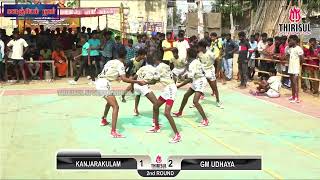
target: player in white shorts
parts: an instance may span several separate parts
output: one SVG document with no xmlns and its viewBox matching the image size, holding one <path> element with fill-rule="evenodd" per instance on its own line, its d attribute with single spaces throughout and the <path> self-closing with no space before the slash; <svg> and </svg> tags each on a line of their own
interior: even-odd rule
<svg viewBox="0 0 320 180">
<path fill-rule="evenodd" d="M 147 97 L 154 106 L 158 100 L 150 88 L 148 84 L 142 86 L 138 84 L 134 84 L 134 91 L 136 95 L 135 100 L 134 115 L 137 116 L 139 115 L 138 107 L 141 95 Z M 147 62 L 148 64 L 142 67 L 138 70 L 133 78 L 138 80 L 142 80 L 148 82 L 152 81 L 153 79 L 158 77 L 157 73 L 156 68 L 151 65 L 150 58 L 153 58 L 151 57 L 152 56 L 148 57 Z"/>
<path fill-rule="evenodd" d="M 213 93 L 216 97 L 217 107 L 219 107 L 223 109 L 222 103 L 220 102 L 219 93 L 217 86 L 216 79 L 214 64 L 214 60 L 215 58 L 213 52 L 210 52 L 212 51 L 206 49 L 207 45 L 207 42 L 203 40 L 202 40 L 198 42 L 198 57 L 201 63 L 203 64 L 205 76 L 211 88 Z"/>
<path fill-rule="evenodd" d="M 162 59 L 159 52 L 155 52 L 153 56 L 155 65 L 157 65 L 156 69 L 159 77 L 154 79 L 158 79 L 158 81 L 166 87 L 163 89 L 161 94 L 157 101 L 157 102 L 153 107 L 153 119 L 155 124 L 153 129 L 149 131 L 155 133 L 160 131 L 160 128 L 158 120 L 159 116 L 159 109 L 165 102 L 165 110 L 164 114 L 167 119 L 168 119 L 169 123 L 175 134 L 175 135 L 172 140 L 169 141 L 172 143 L 176 143 L 180 141 L 181 137 L 177 129 L 176 125 L 172 116 L 171 115 L 171 111 L 175 98 L 177 90 L 177 88 L 173 79 L 173 77 L 172 73 L 170 69 L 170 66 L 164 63 L 161 63 L 161 59 Z"/>
<path fill-rule="evenodd" d="M 178 79 L 182 79 L 182 78 L 185 74 L 185 68 L 187 63 L 185 59 L 185 58 L 180 57 L 179 54 L 179 53 L 177 48 L 173 48 L 172 52 L 174 57 L 171 60 L 171 61 L 174 66 L 173 71 L 172 69 L 173 77 L 173 78 L 176 83 Z"/>
<path fill-rule="evenodd" d="M 106 118 L 110 108 L 111 106 L 113 110 L 112 115 L 112 123 L 111 136 L 114 138 L 123 138 L 124 136 L 120 134 L 116 131 L 116 127 L 118 116 L 119 108 L 115 95 L 112 91 L 112 83 L 113 81 L 117 81 L 119 79 L 125 82 L 130 83 L 137 83 L 142 86 L 146 84 L 146 82 L 138 80 L 134 80 L 130 79 L 125 76 L 125 70 L 124 63 L 126 54 L 126 50 L 123 46 L 119 50 L 119 58 L 114 60 L 108 61 L 105 65 L 102 71 L 98 76 L 98 78 L 96 82 L 96 88 L 99 93 L 103 94 L 104 99 L 107 101 L 107 105 L 106 103 L 105 108 L 104 114 L 101 121 L 101 125 L 103 126 L 108 125 Z"/>
<path fill-rule="evenodd" d="M 181 116 L 184 108 L 186 105 L 189 98 L 192 94 L 194 94 L 193 103 L 202 117 L 202 122 L 201 120 L 200 126 L 208 126 L 209 122 L 200 103 L 199 102 L 201 96 L 204 92 L 205 88 L 207 84 L 207 80 L 204 73 L 204 69 L 202 64 L 198 58 L 197 60 L 197 49 L 195 48 L 191 48 L 187 50 L 187 57 L 190 63 L 188 67 L 188 75 L 187 73 L 188 78 L 182 83 L 177 86 L 179 88 L 191 82 L 192 82 L 192 85 L 185 94 L 181 103 L 181 105 L 178 112 L 173 114 L 177 117 Z"/>
</svg>

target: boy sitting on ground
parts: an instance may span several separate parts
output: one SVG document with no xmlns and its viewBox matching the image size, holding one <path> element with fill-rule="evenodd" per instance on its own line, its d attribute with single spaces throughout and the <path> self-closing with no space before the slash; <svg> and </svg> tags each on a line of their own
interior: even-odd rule
<svg viewBox="0 0 320 180">
<path fill-rule="evenodd" d="M 274 73 L 270 73 L 271 75 L 267 81 L 265 80 L 260 81 L 262 82 L 255 82 L 253 83 L 259 86 L 255 89 L 257 90 L 252 90 L 248 91 L 251 92 L 249 93 L 255 96 L 265 96 L 265 95 L 271 98 L 276 98 L 280 97 L 281 79 L 281 77 L 279 76 L 275 76 L 275 74 Z"/>
</svg>

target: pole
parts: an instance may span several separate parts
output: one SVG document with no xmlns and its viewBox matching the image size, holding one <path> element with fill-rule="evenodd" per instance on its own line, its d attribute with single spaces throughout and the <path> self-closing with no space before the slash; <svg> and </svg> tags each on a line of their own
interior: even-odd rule
<svg viewBox="0 0 320 180">
<path fill-rule="evenodd" d="M 203 19 L 203 4 L 202 0 L 198 0 L 197 2 L 198 14 L 198 20 L 199 18 L 198 27 L 198 34 L 200 39 L 203 39 L 204 38 L 204 34 Z"/>
</svg>

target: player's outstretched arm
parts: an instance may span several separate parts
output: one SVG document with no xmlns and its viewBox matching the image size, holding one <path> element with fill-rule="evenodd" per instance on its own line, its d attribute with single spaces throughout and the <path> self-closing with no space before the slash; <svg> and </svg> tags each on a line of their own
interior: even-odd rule
<svg viewBox="0 0 320 180">
<path fill-rule="evenodd" d="M 127 83 L 136 83 L 142 86 L 148 84 L 144 81 L 136 80 L 128 78 L 124 75 L 121 75 L 120 78 L 121 80 Z"/>
<path fill-rule="evenodd" d="M 189 78 L 187 79 L 183 82 L 181 84 L 177 85 L 177 89 L 178 88 L 182 87 L 191 82 L 192 82 L 192 79 Z"/>
</svg>

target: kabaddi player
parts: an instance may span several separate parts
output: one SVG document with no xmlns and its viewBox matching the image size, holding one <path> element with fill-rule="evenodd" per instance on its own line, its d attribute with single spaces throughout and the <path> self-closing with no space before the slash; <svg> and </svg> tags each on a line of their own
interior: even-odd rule
<svg viewBox="0 0 320 180">
<path fill-rule="evenodd" d="M 170 66 L 166 64 L 161 62 L 161 57 L 159 52 L 155 52 L 154 56 L 153 54 L 155 65 L 157 66 L 156 69 L 159 77 L 158 78 L 161 84 L 165 86 L 160 96 L 157 101 L 157 102 L 153 107 L 153 114 L 154 124 L 155 122 L 154 128 L 149 131 L 150 132 L 156 133 L 160 131 L 160 128 L 158 120 L 159 116 L 159 109 L 165 102 L 165 110 L 164 114 L 167 119 L 168 119 L 169 123 L 175 134 L 175 135 L 170 141 L 170 143 L 176 143 L 180 141 L 181 137 L 176 127 L 176 125 L 172 116 L 171 115 L 171 110 L 173 105 L 177 90 L 177 88 L 173 79 L 173 75 L 170 69 Z"/>
<path fill-rule="evenodd" d="M 138 84 L 134 84 L 133 87 L 135 88 L 133 88 L 136 95 L 135 100 L 134 115 L 137 116 L 139 115 L 138 107 L 140 100 L 141 95 L 146 96 L 154 106 L 157 101 L 157 99 L 154 93 L 150 89 L 148 84 L 142 86 Z M 153 79 L 159 75 L 155 74 L 157 73 L 156 69 L 153 65 L 152 67 L 152 56 L 151 56 L 147 58 L 147 64 L 138 70 L 133 78 L 134 79 L 140 80 L 148 82 L 152 82 Z"/>
<path fill-rule="evenodd" d="M 143 81 L 130 79 L 125 76 L 125 72 L 124 63 L 126 54 L 126 50 L 124 46 L 119 49 L 119 58 L 117 59 L 108 61 L 105 65 L 102 71 L 98 76 L 98 80 L 96 82 L 96 89 L 99 91 L 104 92 L 104 98 L 107 102 L 104 113 L 101 123 L 102 126 L 108 125 L 106 118 L 110 108 L 111 106 L 113 110 L 112 115 L 112 123 L 111 136 L 114 138 L 122 138 L 125 137 L 116 131 L 116 126 L 118 117 L 119 107 L 117 101 L 113 92 L 111 92 L 112 90 L 111 83 L 118 80 L 118 78 L 123 81 L 127 83 L 137 83 L 142 86 L 146 84 L 147 83 Z"/>
<path fill-rule="evenodd" d="M 211 88 L 213 93 L 216 97 L 216 102 L 217 102 L 216 106 L 222 109 L 223 109 L 222 103 L 220 102 L 218 89 L 217 87 L 215 71 L 214 62 L 215 57 L 214 56 L 213 52 L 210 52 L 212 51 L 206 49 L 207 45 L 207 42 L 203 40 L 202 40 L 198 42 L 198 57 L 200 61 L 203 65 L 205 73 L 206 78 Z"/>
<path fill-rule="evenodd" d="M 141 67 L 144 65 L 145 65 L 145 58 L 147 53 L 145 49 L 140 48 L 137 53 L 136 57 L 131 59 L 127 65 L 127 69 L 126 73 L 127 77 L 132 78 L 136 73 L 139 69 Z M 122 102 L 126 102 L 125 96 L 129 91 L 133 91 L 133 86 L 131 83 L 126 89 L 123 95 L 122 96 Z"/>
<path fill-rule="evenodd" d="M 173 77 L 173 78 L 176 84 L 178 77 L 180 80 L 185 73 L 186 61 L 185 59 L 180 57 L 179 54 L 178 50 L 177 48 L 173 48 L 172 52 L 174 57 L 173 57 L 171 61 L 174 66 L 173 71 L 172 69 Z"/>
<path fill-rule="evenodd" d="M 197 60 L 197 49 L 193 48 L 191 48 L 187 50 L 187 57 L 190 63 L 188 67 L 188 75 L 187 73 L 188 78 L 182 83 L 177 86 L 179 88 L 191 82 L 192 80 L 192 85 L 185 94 L 182 101 L 181 105 L 179 109 L 179 112 L 173 114 L 177 116 L 177 117 L 182 115 L 183 110 L 186 105 L 189 98 L 192 94 L 194 94 L 193 103 L 195 107 L 196 107 L 202 118 L 202 120 L 200 124 L 200 126 L 208 126 L 209 122 L 200 103 L 199 102 L 201 96 L 204 92 L 205 88 L 207 84 L 207 80 L 204 73 L 204 69 L 202 64 L 198 58 Z"/>
</svg>

